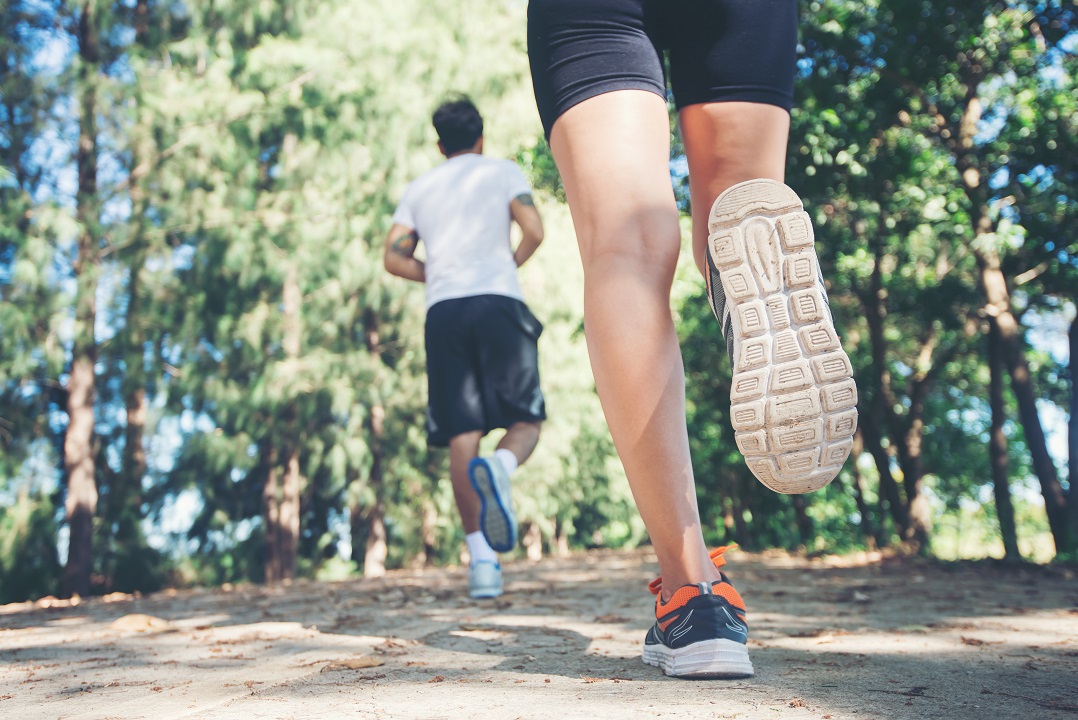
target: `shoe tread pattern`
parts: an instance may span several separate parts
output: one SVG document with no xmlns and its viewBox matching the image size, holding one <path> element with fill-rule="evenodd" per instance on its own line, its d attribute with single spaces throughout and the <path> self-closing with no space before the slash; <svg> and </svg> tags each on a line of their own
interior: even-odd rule
<svg viewBox="0 0 1078 720">
<path fill-rule="evenodd" d="M 851 365 L 835 330 L 819 270 L 811 223 L 797 194 L 783 184 L 769 180 L 755 180 L 737 184 L 718 197 L 710 214 L 708 252 L 724 289 L 725 310 L 730 319 L 727 341 L 733 341 L 731 415 L 737 443 L 754 475 L 770 489 L 783 493 L 805 493 L 824 487 L 836 477 L 851 451 L 857 422 L 857 393 Z"/>
<path fill-rule="evenodd" d="M 508 505 L 509 499 L 504 497 L 497 486 L 498 482 L 485 458 L 478 458 L 472 462 L 469 470 L 470 480 L 481 501 L 480 528 L 489 545 L 497 552 L 509 552 L 516 545 L 516 530 Z"/>
</svg>

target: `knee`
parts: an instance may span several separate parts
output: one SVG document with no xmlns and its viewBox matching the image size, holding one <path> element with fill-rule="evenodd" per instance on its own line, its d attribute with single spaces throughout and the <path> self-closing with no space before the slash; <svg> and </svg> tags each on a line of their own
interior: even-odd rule
<svg viewBox="0 0 1078 720">
<path fill-rule="evenodd" d="M 656 208 L 652 210 L 643 209 L 624 216 L 619 220 L 591 230 L 586 237 L 581 237 L 581 252 L 585 273 L 592 275 L 616 268 L 621 273 L 652 275 L 673 274 L 676 266 L 681 244 L 680 227 L 676 211 L 671 208 Z"/>
</svg>

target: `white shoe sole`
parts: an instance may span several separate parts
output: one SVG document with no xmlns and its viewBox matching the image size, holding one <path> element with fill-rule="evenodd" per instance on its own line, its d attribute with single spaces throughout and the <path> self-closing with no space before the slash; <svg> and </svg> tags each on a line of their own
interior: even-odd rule
<svg viewBox="0 0 1078 720">
<path fill-rule="evenodd" d="M 682 648 L 672 649 L 662 645 L 643 645 L 643 660 L 646 664 L 661 668 L 667 676 L 698 678 L 745 678 L 754 676 L 754 670 L 745 645 L 728 639 L 715 639 L 697 642 Z"/>
<path fill-rule="evenodd" d="M 780 493 L 807 493 L 823 488 L 836 477 L 851 452 L 857 421 L 857 391 L 852 376 L 852 367 L 836 333 L 820 275 L 811 223 L 797 194 L 783 184 L 769 180 L 753 180 L 730 187 L 715 202 L 709 218 L 709 251 L 722 283 L 733 337 L 733 376 L 731 388 L 731 416 L 736 441 L 751 471 L 764 485 Z"/>
</svg>

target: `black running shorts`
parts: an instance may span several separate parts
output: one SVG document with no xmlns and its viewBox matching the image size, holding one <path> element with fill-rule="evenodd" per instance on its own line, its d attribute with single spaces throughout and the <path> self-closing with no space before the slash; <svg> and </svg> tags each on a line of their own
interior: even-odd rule
<svg viewBox="0 0 1078 720">
<path fill-rule="evenodd" d="M 425 331 L 428 384 L 428 443 L 434 446 L 447 446 L 451 437 L 470 431 L 486 432 L 524 421 L 534 422 L 546 419 L 544 399 L 540 388 L 537 352 L 537 342 L 543 327 L 521 300 L 499 295 L 479 295 L 437 302 L 427 312 Z"/>
<path fill-rule="evenodd" d="M 792 108 L 797 36 L 797 0 L 530 0 L 528 11 L 528 49 L 538 109 L 548 138 L 555 120 L 569 108 L 589 98 L 614 90 L 637 89 L 652 91 L 666 99 L 663 53 L 668 57 L 672 92 L 678 109 L 691 104 L 731 101 L 741 101 L 771 104 L 788 110 Z"/>
</svg>

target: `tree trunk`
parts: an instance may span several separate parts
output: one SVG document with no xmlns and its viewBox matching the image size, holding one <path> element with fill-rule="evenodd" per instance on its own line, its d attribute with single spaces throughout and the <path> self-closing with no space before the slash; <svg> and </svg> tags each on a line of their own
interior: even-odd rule
<svg viewBox="0 0 1078 720">
<path fill-rule="evenodd" d="M 362 505 L 357 497 L 349 509 L 350 531 L 351 559 L 358 570 L 362 570 L 367 538 L 367 527 Z M 350 485 L 359 482 L 354 480 Z"/>
<path fill-rule="evenodd" d="M 812 521 L 807 512 L 807 502 L 804 495 L 792 495 L 790 496 L 794 510 L 801 544 L 809 551 L 813 550 L 810 545 L 814 534 L 814 529 Z"/>
<path fill-rule="evenodd" d="M 1068 455 L 1068 468 L 1069 488 L 1067 497 L 1069 516 L 1069 527 L 1071 535 L 1071 548 L 1078 548 L 1078 314 L 1070 327 L 1069 334 L 1070 348 L 1069 373 L 1071 386 Z"/>
<path fill-rule="evenodd" d="M 523 523 L 521 535 L 521 542 L 525 549 L 526 557 L 530 560 L 536 562 L 542 559 L 543 555 L 542 542 L 542 535 L 538 524 L 533 522 Z"/>
<path fill-rule="evenodd" d="M 890 456 L 882 445 L 881 436 L 875 417 L 875 407 L 879 401 L 874 398 L 869 413 L 859 413 L 859 425 L 865 446 L 874 460 L 879 477 L 881 502 L 885 501 L 889 512 L 895 524 L 895 528 L 899 537 L 905 537 L 908 525 L 908 516 L 907 509 L 900 496 L 898 485 L 892 474 L 890 464 Z"/>
<path fill-rule="evenodd" d="M 930 381 L 927 376 L 916 381 L 910 394 L 911 405 L 908 414 L 908 429 L 903 439 L 904 447 L 903 481 L 908 502 L 908 516 L 909 520 L 905 540 L 913 545 L 915 550 L 923 555 L 928 550 L 928 539 L 931 526 L 931 511 L 923 491 L 923 478 L 924 474 L 922 449 L 924 422 L 924 405 Z"/>
<path fill-rule="evenodd" d="M 143 366 L 144 338 L 141 328 L 140 277 L 144 254 L 138 253 L 130 272 L 125 333 L 125 353 L 124 400 L 126 413 L 123 450 L 120 470 L 109 492 L 110 520 L 116 524 L 113 540 L 114 547 L 130 549 L 140 543 L 141 533 L 139 523 L 141 519 L 142 483 L 147 471 L 147 462 L 144 444 L 145 429 L 149 413 L 149 403 L 145 385 L 145 371 Z"/>
<path fill-rule="evenodd" d="M 878 545 L 882 544 L 882 538 L 878 537 L 871 509 L 867 504 L 864 495 L 864 480 L 859 468 L 858 459 L 864 451 L 863 438 L 859 429 L 854 435 L 854 444 L 851 456 L 853 461 L 850 466 L 852 474 L 852 486 L 854 498 L 861 518 L 861 527 L 866 539 L 866 544 L 870 550 L 874 550 Z"/>
<path fill-rule="evenodd" d="M 279 501 L 280 487 L 275 450 L 271 447 L 265 451 L 266 469 L 262 495 L 263 505 L 264 533 L 264 582 L 270 584 L 278 582 L 282 577 L 279 539 L 280 511 Z"/>
<path fill-rule="evenodd" d="M 555 521 L 555 544 L 554 551 L 557 556 L 563 558 L 569 557 L 570 553 L 569 540 L 569 533 L 570 523 L 564 521 L 559 519 Z"/>
<path fill-rule="evenodd" d="M 385 507 L 383 503 L 377 502 L 365 512 L 365 524 L 367 529 L 363 571 L 364 577 L 379 577 L 385 575 L 388 552 L 387 536 L 384 517 L 385 513 Z"/>
<path fill-rule="evenodd" d="M 289 438 L 289 449 L 285 463 L 277 513 L 278 523 L 274 539 L 278 546 L 275 553 L 279 563 L 277 580 L 295 579 L 300 529 L 302 480 L 299 461 L 300 451 L 300 431 L 296 424 L 297 412 L 294 400 L 290 400 L 282 415 Z M 302 297 L 295 266 L 289 264 L 282 290 L 282 310 L 283 320 L 282 347 L 286 362 L 296 363 L 301 354 L 302 334 Z"/>
<path fill-rule="evenodd" d="M 990 319 L 988 339 L 988 360 L 990 371 L 990 395 L 991 423 L 989 443 L 991 469 L 993 482 L 996 509 L 1004 547 L 1005 559 L 1009 561 L 1019 561 L 1021 557 L 1018 546 L 1014 510 L 1009 485 L 1008 443 L 1004 431 L 1005 414 L 1003 381 L 1004 367 L 1003 350 L 1001 346 L 999 329 L 994 319 Z"/>
<path fill-rule="evenodd" d="M 299 450 L 294 448 L 290 452 L 284 471 L 278 515 L 278 530 L 276 539 L 279 547 L 277 554 L 279 561 L 279 580 L 291 580 L 295 578 L 296 572 L 300 527 L 301 494 L 302 484 L 299 461 Z"/>
<path fill-rule="evenodd" d="M 428 500 L 424 502 L 421 529 L 422 548 L 414 564 L 421 567 L 430 567 L 434 565 L 437 557 L 437 528 L 438 514 L 433 502 Z"/>
<path fill-rule="evenodd" d="M 80 110 L 77 158 L 78 188 L 76 202 L 76 213 L 80 228 L 73 268 L 76 284 L 74 335 L 71 366 L 67 390 L 68 425 L 64 441 L 64 464 L 67 481 L 66 514 L 69 527 L 69 550 L 64 575 L 64 594 L 89 594 L 92 565 L 93 520 L 98 500 L 93 455 L 96 343 L 95 335 L 96 297 L 100 259 L 97 235 L 98 231 L 96 93 L 99 57 L 98 35 L 92 2 L 85 2 L 80 13 L 78 33 Z"/>
<path fill-rule="evenodd" d="M 732 501 L 728 495 L 724 498 L 723 507 L 724 543 L 729 544 L 736 541 L 736 528 Z"/>
<path fill-rule="evenodd" d="M 745 550 L 750 550 L 755 547 L 754 539 L 744 516 L 744 508 L 738 499 L 733 499 L 733 511 L 736 543 Z"/>
<path fill-rule="evenodd" d="M 364 565 L 364 575 L 370 577 L 385 575 L 385 564 L 388 554 L 387 538 L 384 518 L 385 514 L 383 463 L 384 450 L 383 445 L 385 410 L 380 398 L 370 409 L 369 429 L 370 435 L 370 448 L 372 459 L 369 482 L 376 501 L 365 513 L 368 529 Z M 364 325 L 366 346 L 376 367 L 381 365 L 381 349 L 378 319 L 372 308 L 364 311 Z M 379 389 L 375 389 L 376 397 Z"/>
<path fill-rule="evenodd" d="M 1018 402 L 1019 412 L 1034 471 L 1039 481 L 1044 499 L 1050 528 L 1058 551 L 1069 550 L 1066 501 L 1056 469 L 1048 450 L 1045 436 L 1036 405 L 1036 398 L 1017 320 L 1012 311 L 1005 277 L 1000 268 L 998 257 L 981 252 L 977 255 L 981 265 L 981 279 L 993 321 L 998 327 L 1000 340 L 1011 379 L 1011 388 Z"/>
<path fill-rule="evenodd" d="M 145 430 L 149 414 L 149 401 L 146 386 L 147 375 L 144 364 L 145 342 L 142 315 L 142 272 L 147 256 L 145 233 L 147 222 L 147 201 L 143 186 L 138 178 L 129 178 L 133 225 L 132 258 L 128 267 L 129 273 L 126 314 L 122 336 L 124 365 L 123 385 L 125 412 L 124 443 L 120 470 L 109 492 L 109 521 L 115 524 L 115 533 L 112 538 L 113 547 L 121 550 L 121 559 L 130 551 L 145 545 L 139 524 L 142 519 L 142 484 L 148 469 L 144 444 Z M 134 13 L 135 44 L 141 53 L 148 55 L 152 52 L 150 46 L 148 0 L 137 0 Z M 129 168 L 138 167 L 144 150 L 136 145 L 132 148 Z M 139 574 L 142 568 L 132 568 L 128 574 Z M 136 102 L 142 105 L 142 99 L 136 96 Z"/>
<path fill-rule="evenodd" d="M 881 495 L 885 496 L 899 535 L 906 542 L 916 535 L 911 511 L 920 494 L 920 482 L 906 482 L 907 498 L 903 504 L 890 468 L 890 456 L 883 446 L 884 435 L 890 436 L 892 446 L 898 451 L 900 465 L 905 472 L 905 438 L 894 409 L 897 403 L 891 384 L 891 378 L 887 363 L 888 350 L 884 333 L 884 313 L 881 263 L 883 254 L 883 242 L 877 245 L 868 294 L 862 298 L 869 335 L 876 385 L 869 408 L 869 417 L 861 419 L 861 425 L 865 427 L 864 441 L 876 463 L 880 479 Z"/>
<path fill-rule="evenodd" d="M 1058 551 L 1066 551 L 1070 545 L 1067 523 L 1066 501 L 1054 464 L 1050 455 L 1036 405 L 1036 396 L 1033 389 L 1018 322 L 1013 313 L 1006 277 L 1002 270 L 999 256 L 991 246 L 981 246 L 977 241 L 996 230 L 988 204 L 988 192 L 977 156 L 971 151 L 983 109 L 977 93 L 977 81 L 969 82 L 968 99 L 964 111 L 957 143 L 953 148 L 964 191 L 970 203 L 970 215 L 974 238 L 972 245 L 980 270 L 980 279 L 987 303 L 986 310 L 998 327 L 1002 347 L 1026 440 L 1031 455 L 1033 468 L 1041 486 L 1050 528 Z"/>
</svg>

